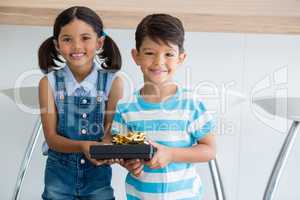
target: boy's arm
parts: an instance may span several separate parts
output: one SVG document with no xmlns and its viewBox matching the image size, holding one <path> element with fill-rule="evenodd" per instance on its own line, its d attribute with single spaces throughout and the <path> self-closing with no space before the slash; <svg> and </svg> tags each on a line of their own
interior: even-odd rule
<svg viewBox="0 0 300 200">
<path fill-rule="evenodd" d="M 215 140 L 213 134 L 209 134 L 203 138 L 197 142 L 198 143 L 192 146 L 193 147 L 185 148 L 173 148 L 164 146 L 157 143 L 151 142 L 151 144 L 162 151 L 166 152 L 165 153 L 169 158 L 170 162 L 186 162 L 190 163 L 197 162 L 206 162 L 215 158 L 216 150 Z"/>
<path fill-rule="evenodd" d="M 173 162 L 183 162 L 187 163 L 206 162 L 215 158 L 216 150 L 215 140 L 213 134 L 209 134 L 206 136 L 197 142 L 198 143 L 188 148 L 173 148 L 162 145 L 159 144 L 152 141 L 149 142 L 153 145 L 153 146 L 157 148 L 157 152 L 152 159 L 148 162 L 145 164 L 148 164 L 150 168 L 160 168 L 164 167 L 170 163 Z"/>
<path fill-rule="evenodd" d="M 188 163 L 199 162 L 206 162 L 215 158 L 216 150 L 215 139 L 212 131 L 215 125 L 214 121 L 210 115 L 206 110 L 203 104 L 200 102 L 195 111 L 192 118 L 194 119 L 189 123 L 188 130 L 188 134 L 190 134 L 193 139 L 197 141 L 197 144 L 193 145 L 192 147 L 184 148 L 169 147 L 157 144 L 158 143 L 151 142 L 153 146 L 157 147 L 157 152 L 151 160 L 147 164 L 152 168 L 159 168 L 164 167 L 171 162 L 184 162 Z"/>
</svg>

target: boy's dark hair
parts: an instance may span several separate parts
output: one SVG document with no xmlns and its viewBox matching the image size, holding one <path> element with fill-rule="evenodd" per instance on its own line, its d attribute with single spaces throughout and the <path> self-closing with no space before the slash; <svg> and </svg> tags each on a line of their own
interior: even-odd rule
<svg viewBox="0 0 300 200">
<path fill-rule="evenodd" d="M 39 48 L 38 55 L 38 59 L 40 68 L 42 72 L 47 73 L 53 70 L 53 68 L 58 67 L 56 61 L 60 62 L 64 62 L 61 60 L 53 42 L 53 40 L 57 40 L 61 30 L 61 28 L 73 21 L 74 19 L 78 19 L 83 21 L 91 26 L 97 34 L 98 37 L 105 36 L 105 39 L 103 47 L 103 52 L 99 53 L 100 58 L 107 58 L 104 60 L 105 64 L 102 63 L 102 67 L 107 69 L 118 70 L 120 69 L 122 64 L 121 55 L 119 49 L 114 41 L 108 36 L 103 32 L 103 23 L 101 19 L 94 11 L 87 7 L 75 6 L 67 9 L 60 13 L 57 17 L 54 24 L 53 31 L 53 35 L 43 42 Z"/>
<path fill-rule="evenodd" d="M 139 48 L 140 48 L 145 37 L 149 37 L 152 40 L 158 43 L 161 41 L 168 45 L 168 43 L 172 43 L 173 44 L 178 45 L 180 53 L 184 52 L 184 46 L 183 48 L 184 38 L 184 28 L 182 23 L 179 19 L 168 14 L 151 14 L 142 19 L 142 20 L 138 25 L 135 33 L 136 47 L 136 48 L 139 52 Z"/>
</svg>

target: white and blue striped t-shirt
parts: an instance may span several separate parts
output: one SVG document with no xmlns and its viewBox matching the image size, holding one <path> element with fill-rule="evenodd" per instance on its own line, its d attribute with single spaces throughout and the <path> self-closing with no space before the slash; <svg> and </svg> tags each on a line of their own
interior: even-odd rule
<svg viewBox="0 0 300 200">
<path fill-rule="evenodd" d="M 170 147 L 190 147 L 202 138 L 211 132 L 214 127 L 214 122 L 211 116 L 206 110 L 202 102 L 196 99 L 191 92 L 185 89 L 178 87 L 176 94 L 165 101 L 158 103 L 151 103 L 145 101 L 138 91 L 130 98 L 120 100 L 118 103 L 112 127 L 112 134 L 126 134 L 130 131 L 135 132 L 144 132 L 147 139 L 151 140 L 163 145 Z M 144 172 L 140 177 L 136 177 L 129 173 L 126 178 L 126 189 L 127 199 L 132 200 L 136 200 L 140 199 L 147 200 L 173 200 L 182 199 L 197 200 L 201 199 L 201 195 L 203 188 L 200 178 L 196 172 L 194 164 L 190 163 L 171 163 L 167 166 L 159 169 L 151 169 L 147 166 L 144 166 Z"/>
</svg>

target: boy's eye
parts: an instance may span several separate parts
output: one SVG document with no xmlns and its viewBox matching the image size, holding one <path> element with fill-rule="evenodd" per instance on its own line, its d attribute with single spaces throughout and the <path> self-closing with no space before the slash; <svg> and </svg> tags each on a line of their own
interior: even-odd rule
<svg viewBox="0 0 300 200">
<path fill-rule="evenodd" d="M 166 53 L 166 56 L 168 57 L 172 57 L 176 54 L 172 53 Z"/>
<path fill-rule="evenodd" d="M 144 52 L 145 55 L 153 55 L 155 53 L 151 52 Z"/>
</svg>

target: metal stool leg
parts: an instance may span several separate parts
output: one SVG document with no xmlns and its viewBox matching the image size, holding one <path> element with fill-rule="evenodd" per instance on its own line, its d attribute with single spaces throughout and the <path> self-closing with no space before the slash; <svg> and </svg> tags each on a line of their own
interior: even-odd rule
<svg viewBox="0 0 300 200">
<path fill-rule="evenodd" d="M 40 118 L 38 118 L 34 130 L 28 143 L 27 146 L 19 171 L 18 175 L 17 180 L 12 198 L 12 200 L 18 200 L 23 181 L 27 171 L 32 155 L 33 151 L 35 147 L 42 128 L 41 122 Z"/>
<path fill-rule="evenodd" d="M 288 157 L 296 137 L 297 133 L 299 130 L 299 122 L 294 120 L 291 126 L 279 153 L 275 163 L 271 174 L 268 181 L 267 187 L 266 187 L 264 195 L 263 200 L 270 200 L 274 199 L 274 195 L 279 183 L 279 180 Z"/>
<path fill-rule="evenodd" d="M 209 161 L 209 165 L 210 171 L 212 177 L 215 193 L 216 199 L 219 200 L 226 200 L 225 195 L 225 193 L 223 185 L 219 168 L 217 160 L 217 157 L 216 159 Z"/>
</svg>

